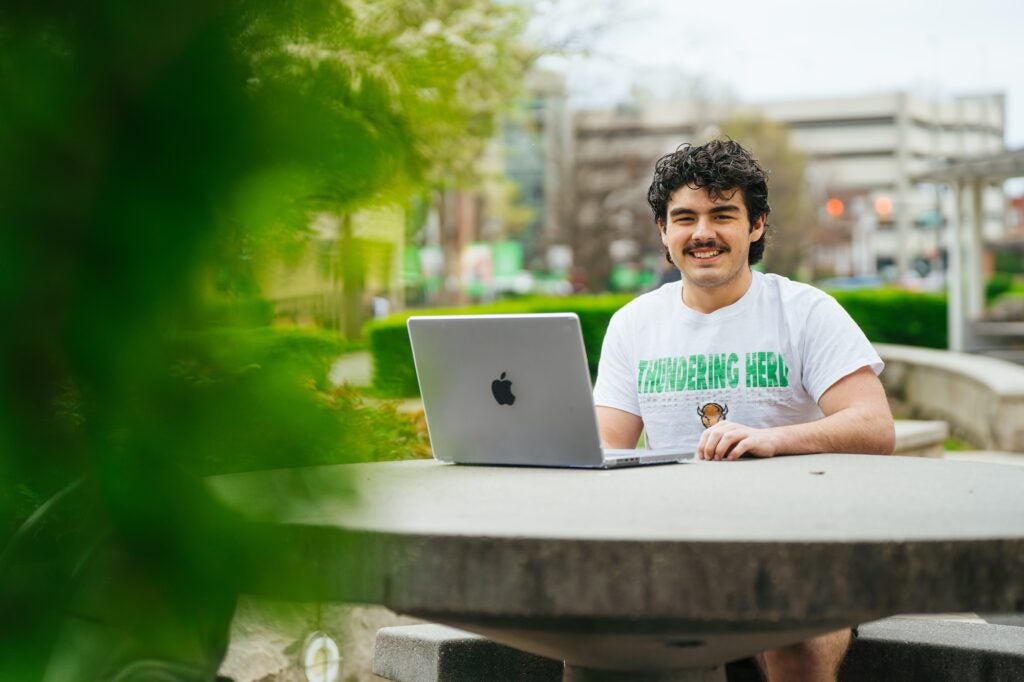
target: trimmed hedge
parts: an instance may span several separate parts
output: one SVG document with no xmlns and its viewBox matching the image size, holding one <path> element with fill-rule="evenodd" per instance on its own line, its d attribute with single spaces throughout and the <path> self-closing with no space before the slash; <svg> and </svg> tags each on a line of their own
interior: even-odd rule
<svg viewBox="0 0 1024 682">
<path fill-rule="evenodd" d="M 947 307 L 945 294 L 922 293 L 890 288 L 874 290 L 835 291 L 830 292 L 858 324 L 872 342 L 898 344 L 943 349 L 948 348 Z"/>
<path fill-rule="evenodd" d="M 632 295 L 602 295 L 550 298 L 526 298 L 473 307 L 411 310 L 369 323 L 364 331 L 373 359 L 373 386 L 375 391 L 384 396 L 414 396 L 419 394 L 406 323 L 408 317 L 415 315 L 488 314 L 506 314 L 572 312 L 579 316 L 584 343 L 592 376 L 596 373 L 603 337 L 612 314 L 631 299 Z M 893 289 L 830 292 L 861 327 L 871 341 L 940 348 L 946 348 L 947 337 L 945 296 L 919 293 Z"/>
<path fill-rule="evenodd" d="M 459 308 L 410 310 L 368 323 L 364 331 L 373 359 L 373 388 L 384 396 L 414 396 L 419 394 L 406 322 L 409 317 L 416 315 L 491 314 L 512 314 L 566 312 L 576 313 L 580 320 L 581 330 L 592 374 L 596 374 L 596 369 L 604 334 L 612 314 L 631 299 L 633 295 L 601 295 L 597 296 L 551 297 L 534 297 L 504 301 L 493 304 Z"/>
</svg>

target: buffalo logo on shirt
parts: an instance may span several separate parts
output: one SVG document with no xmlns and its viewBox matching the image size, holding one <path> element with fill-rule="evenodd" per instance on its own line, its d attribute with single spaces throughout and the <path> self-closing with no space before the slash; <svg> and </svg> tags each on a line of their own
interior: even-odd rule
<svg viewBox="0 0 1024 682">
<path fill-rule="evenodd" d="M 705 428 L 708 428 L 721 421 L 725 420 L 728 412 L 728 405 L 711 402 L 699 407 L 697 411 Z"/>
</svg>

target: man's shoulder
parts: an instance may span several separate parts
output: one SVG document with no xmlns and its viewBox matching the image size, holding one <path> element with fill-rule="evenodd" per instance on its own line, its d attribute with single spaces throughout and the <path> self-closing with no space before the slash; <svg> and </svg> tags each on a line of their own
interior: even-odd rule
<svg viewBox="0 0 1024 682">
<path fill-rule="evenodd" d="M 772 273 L 757 273 L 761 280 L 762 289 L 781 303 L 786 305 L 801 304 L 808 307 L 819 301 L 832 300 L 831 295 L 816 287 L 806 283 L 795 281 L 783 276 Z"/>
<path fill-rule="evenodd" d="M 638 296 L 631 300 L 620 308 L 614 315 L 620 318 L 626 318 L 636 316 L 644 316 L 671 306 L 680 300 L 680 291 L 681 283 L 677 281 L 668 283 Z"/>
</svg>

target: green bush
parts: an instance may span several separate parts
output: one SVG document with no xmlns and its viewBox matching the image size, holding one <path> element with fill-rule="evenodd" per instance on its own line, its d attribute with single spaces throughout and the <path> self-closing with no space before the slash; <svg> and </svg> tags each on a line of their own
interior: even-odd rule
<svg viewBox="0 0 1024 682">
<path fill-rule="evenodd" d="M 182 339 L 182 350 L 187 352 L 189 344 L 210 344 L 225 356 L 233 356 L 240 372 L 288 362 L 296 375 L 322 389 L 328 386 L 327 377 L 333 363 L 343 354 L 362 349 L 364 344 L 347 340 L 335 332 L 326 330 L 263 326 L 250 328 L 240 327 L 217 328 L 200 333 L 185 335 Z"/>
<path fill-rule="evenodd" d="M 273 304 L 268 300 L 261 298 L 251 298 L 243 301 L 222 301 L 212 302 L 206 305 L 198 322 L 204 327 L 243 327 L 268 326 L 272 324 L 274 316 Z"/>
<path fill-rule="evenodd" d="M 596 374 L 597 363 L 605 330 L 613 313 L 631 299 L 632 295 L 601 295 L 551 298 L 532 297 L 467 308 L 433 309 L 406 311 L 384 319 L 370 322 L 364 331 L 373 359 L 373 389 L 380 394 L 387 396 L 411 396 L 419 393 L 406 324 L 408 318 L 415 315 L 486 314 L 507 314 L 572 312 L 578 315 L 592 375 Z"/>
<path fill-rule="evenodd" d="M 384 396 L 411 396 L 419 393 L 406 324 L 406 320 L 413 315 L 496 314 L 571 312 L 578 314 L 591 373 L 595 377 L 604 334 L 612 314 L 633 297 L 626 295 L 604 295 L 557 298 L 528 298 L 469 308 L 435 309 L 409 311 L 367 324 L 365 332 L 373 359 L 373 386 L 375 391 Z M 893 289 L 830 292 L 860 326 L 871 341 L 938 348 L 945 348 L 947 343 L 946 300 L 943 295 L 918 293 Z"/>
<path fill-rule="evenodd" d="M 858 324 L 871 342 L 899 344 L 943 349 L 947 347 L 948 334 L 946 297 L 941 294 L 919 293 L 896 289 L 885 288 L 874 290 L 836 291 L 830 292 Z"/>
<path fill-rule="evenodd" d="M 1010 291 L 1014 285 L 1014 278 L 1012 274 L 1001 272 L 997 272 L 985 283 L 985 300 L 987 304 L 993 303 L 996 299 Z"/>
<path fill-rule="evenodd" d="M 371 322 L 364 331 L 364 337 L 367 338 L 373 361 L 372 385 L 376 392 L 388 396 L 409 396 L 418 395 L 419 391 L 411 351 L 410 343 L 405 324 L 405 318 L 390 317 L 384 320 Z"/>
</svg>

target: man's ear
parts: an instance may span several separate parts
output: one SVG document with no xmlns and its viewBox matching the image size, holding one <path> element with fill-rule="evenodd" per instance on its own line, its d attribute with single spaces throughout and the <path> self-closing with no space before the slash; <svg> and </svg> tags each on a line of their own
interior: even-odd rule
<svg viewBox="0 0 1024 682">
<path fill-rule="evenodd" d="M 659 230 L 660 236 L 663 246 L 667 247 L 667 236 L 665 226 L 665 222 L 658 218 L 657 223 Z"/>
<path fill-rule="evenodd" d="M 750 232 L 750 237 L 749 241 L 752 243 L 757 241 L 763 237 L 764 230 L 766 222 L 766 216 L 762 215 L 752 224 Z"/>
</svg>

